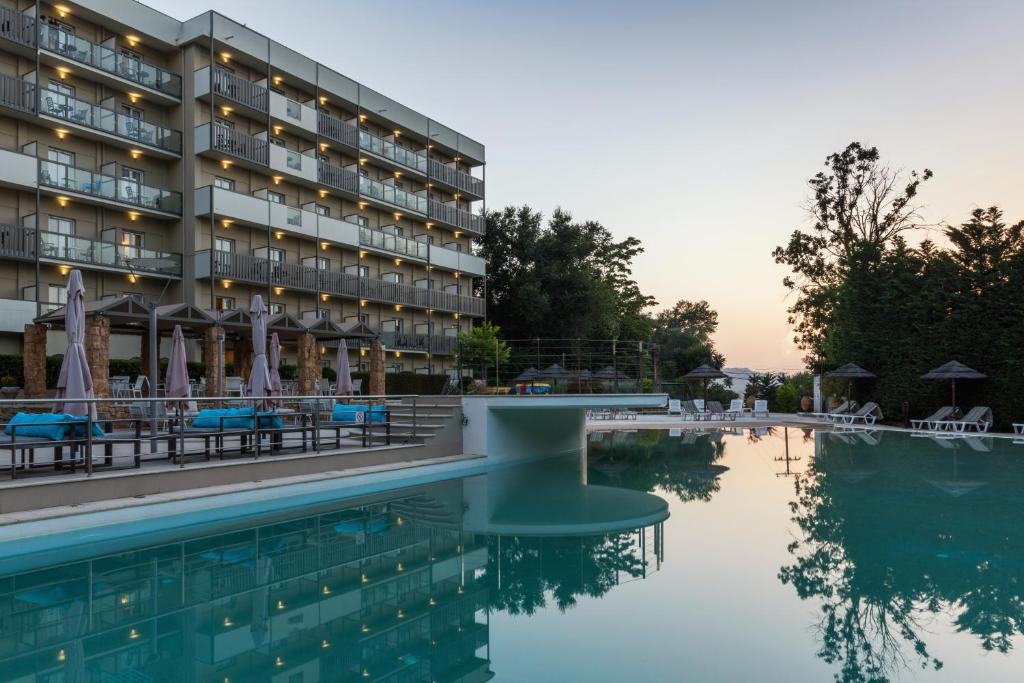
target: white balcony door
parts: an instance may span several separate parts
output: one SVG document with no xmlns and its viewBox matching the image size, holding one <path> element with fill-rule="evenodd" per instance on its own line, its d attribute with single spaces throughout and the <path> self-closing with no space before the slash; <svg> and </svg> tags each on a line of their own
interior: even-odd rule
<svg viewBox="0 0 1024 683">
<path fill-rule="evenodd" d="M 55 163 L 49 166 L 48 172 L 50 173 L 50 182 L 56 186 L 64 188 L 75 189 L 69 186 L 69 168 L 74 166 L 75 162 L 75 157 L 74 153 L 50 147 L 47 151 L 47 160 Z"/>
</svg>

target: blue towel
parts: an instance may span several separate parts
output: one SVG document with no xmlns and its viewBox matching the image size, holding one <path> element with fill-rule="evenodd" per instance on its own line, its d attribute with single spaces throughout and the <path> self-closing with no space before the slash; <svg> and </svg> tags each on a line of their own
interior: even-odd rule
<svg viewBox="0 0 1024 683">
<path fill-rule="evenodd" d="M 386 406 L 382 405 L 376 405 L 371 407 L 367 405 L 351 404 L 336 404 L 333 409 L 332 414 L 332 420 L 338 422 L 348 422 L 352 423 L 363 422 L 384 423 L 386 416 Z"/>
</svg>

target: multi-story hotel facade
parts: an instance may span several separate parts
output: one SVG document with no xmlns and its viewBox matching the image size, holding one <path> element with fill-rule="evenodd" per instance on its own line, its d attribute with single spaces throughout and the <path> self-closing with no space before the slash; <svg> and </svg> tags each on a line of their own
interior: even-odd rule
<svg viewBox="0 0 1024 683">
<path fill-rule="evenodd" d="M 484 145 L 213 11 L 182 22 L 133 1 L 103 0 L 58 3 L 0 0 L 0 312 L 1 352 L 19 352 L 22 326 L 63 302 L 66 272 L 81 269 L 90 301 L 133 294 L 159 304 L 186 302 L 207 310 L 248 309 L 252 295 L 261 294 L 272 315 L 286 314 L 306 323 L 322 318 L 339 323 L 361 321 L 382 337 L 388 371 L 439 373 L 452 369 L 456 335 L 484 315 L 484 299 L 476 295 L 487 270 L 484 260 L 473 254 L 472 239 L 484 232 Z"/>
</svg>

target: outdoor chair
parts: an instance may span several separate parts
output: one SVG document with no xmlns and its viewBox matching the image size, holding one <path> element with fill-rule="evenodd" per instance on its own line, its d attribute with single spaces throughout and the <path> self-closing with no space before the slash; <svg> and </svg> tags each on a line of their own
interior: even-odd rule
<svg viewBox="0 0 1024 683">
<path fill-rule="evenodd" d="M 138 375 L 134 384 L 130 388 L 130 398 L 143 398 L 144 396 L 143 389 L 148 386 L 148 378 L 144 375 Z"/>
<path fill-rule="evenodd" d="M 722 420 L 727 419 L 736 419 L 727 413 L 724 409 L 719 401 L 706 401 L 707 410 L 707 414 L 710 419 L 718 419 Z"/>
<path fill-rule="evenodd" d="M 765 417 L 769 416 L 768 404 L 767 400 L 755 400 L 753 409 L 752 410 L 752 416 L 755 417 L 760 416 Z"/>
<path fill-rule="evenodd" d="M 690 400 L 681 402 L 682 414 L 682 418 L 685 420 L 689 419 L 696 420 L 700 419 L 701 411 L 699 411 L 694 401 Z"/>
<path fill-rule="evenodd" d="M 945 406 L 940 408 L 927 418 L 921 419 L 911 419 L 911 425 L 914 430 L 937 430 L 942 429 L 945 423 L 957 416 L 957 408 L 952 406 Z"/>
<path fill-rule="evenodd" d="M 678 415 L 682 416 L 682 410 L 681 401 L 677 399 L 669 399 L 667 409 L 667 415 Z"/>
<path fill-rule="evenodd" d="M 853 412 L 842 414 L 833 413 L 828 416 L 835 422 L 848 425 L 857 424 L 873 425 L 877 420 L 882 419 L 882 414 L 880 408 L 877 403 L 869 402 Z"/>
<path fill-rule="evenodd" d="M 236 396 L 241 397 L 245 394 L 244 393 L 243 381 L 241 377 L 233 376 L 224 378 L 224 397 Z"/>
<path fill-rule="evenodd" d="M 826 417 L 834 422 L 842 422 L 845 418 L 858 409 L 858 405 L 856 401 L 846 400 L 833 410 L 829 411 Z"/>
<path fill-rule="evenodd" d="M 978 432 L 987 432 L 992 423 L 992 412 L 990 408 L 982 406 L 976 406 L 969 411 L 965 416 L 959 419 L 955 419 L 947 420 L 944 426 L 953 431 L 962 432 L 968 431 L 972 429 Z"/>
<path fill-rule="evenodd" d="M 362 395 L 362 389 L 363 379 L 359 378 L 353 380 L 352 385 L 353 383 L 353 395 Z"/>
<path fill-rule="evenodd" d="M 734 420 L 743 416 L 745 411 L 742 399 L 731 399 L 729 410 L 724 412 Z"/>
</svg>

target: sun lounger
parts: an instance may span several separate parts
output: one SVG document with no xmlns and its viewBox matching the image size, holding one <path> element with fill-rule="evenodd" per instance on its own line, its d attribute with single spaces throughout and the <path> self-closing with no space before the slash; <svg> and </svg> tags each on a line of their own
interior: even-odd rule
<svg viewBox="0 0 1024 683">
<path fill-rule="evenodd" d="M 930 417 L 922 419 L 911 419 L 911 427 L 916 430 L 938 430 L 943 428 L 943 424 L 956 416 L 957 409 L 952 406 L 945 406 L 935 411 Z"/>
<path fill-rule="evenodd" d="M 826 414 L 826 418 L 834 422 L 841 422 L 846 417 L 858 410 L 858 402 L 847 400 L 834 409 Z"/>
<path fill-rule="evenodd" d="M 701 418 L 702 412 L 697 407 L 694 401 L 684 401 L 681 403 L 682 413 L 682 419 L 687 420 L 687 419 L 698 420 Z"/>
<path fill-rule="evenodd" d="M 843 414 L 837 413 L 833 413 L 829 415 L 833 422 L 850 425 L 857 424 L 873 425 L 878 420 L 882 418 L 882 414 L 880 408 L 877 403 L 869 402 L 853 412 Z"/>
<path fill-rule="evenodd" d="M 725 411 L 733 420 L 744 415 L 745 410 L 744 408 L 742 399 L 731 399 L 729 410 Z"/>
<path fill-rule="evenodd" d="M 987 432 L 992 423 L 992 412 L 990 408 L 982 406 L 976 406 L 969 411 L 963 418 L 947 420 L 943 425 L 945 428 L 958 432 L 964 432 L 972 429 L 978 432 Z"/>
<path fill-rule="evenodd" d="M 667 411 L 667 415 L 678 415 L 682 416 L 682 410 L 681 401 L 677 399 L 669 399 L 668 404 Z"/>
<path fill-rule="evenodd" d="M 722 420 L 729 419 L 736 419 L 734 415 L 725 410 L 719 401 L 708 401 L 706 405 L 709 418 L 712 419 L 718 419 Z"/>
<path fill-rule="evenodd" d="M 752 416 L 756 417 L 760 416 L 765 417 L 769 416 L 768 404 L 767 400 L 755 400 L 753 409 L 752 410 Z"/>
</svg>

